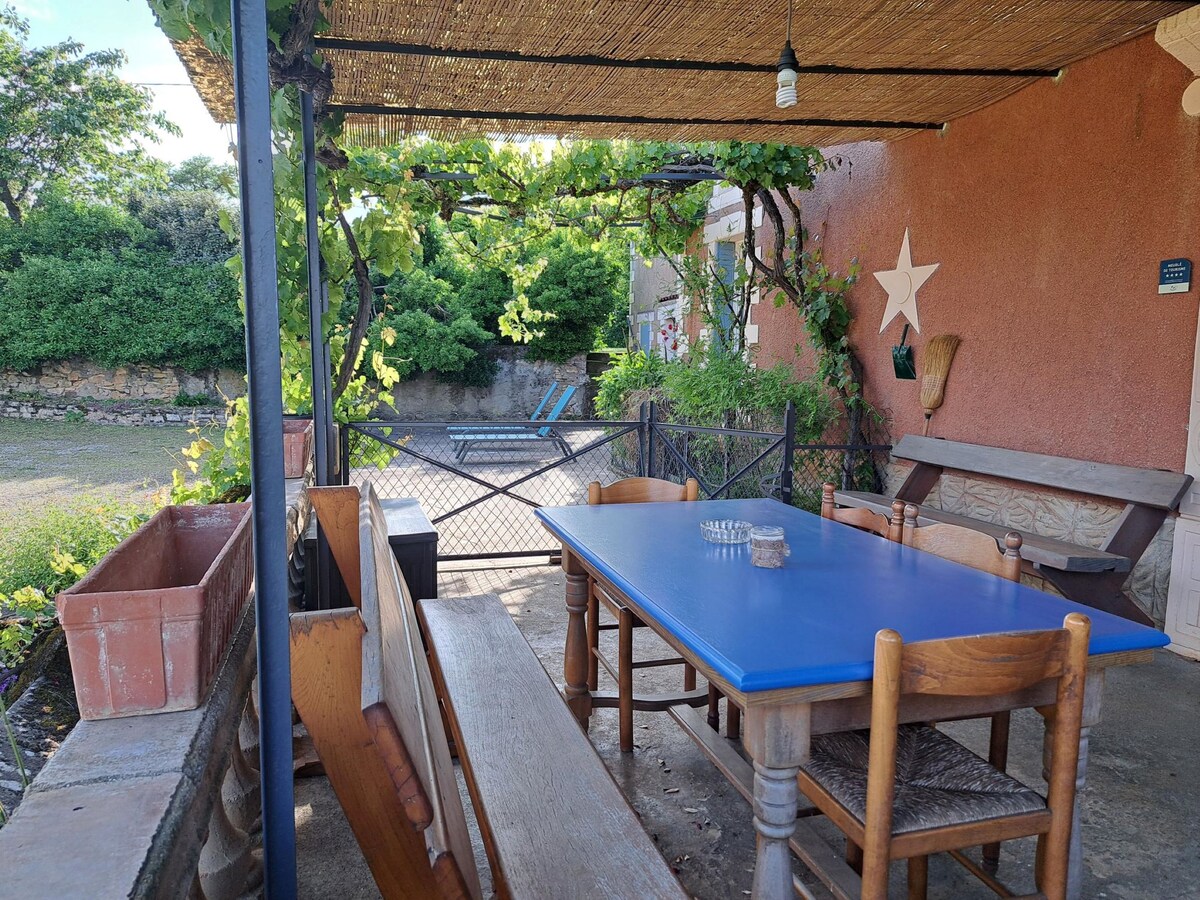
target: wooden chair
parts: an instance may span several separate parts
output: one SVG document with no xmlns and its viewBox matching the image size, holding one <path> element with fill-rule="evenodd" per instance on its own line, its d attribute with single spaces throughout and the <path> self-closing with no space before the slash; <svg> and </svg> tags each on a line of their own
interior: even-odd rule
<svg viewBox="0 0 1200 900">
<path fill-rule="evenodd" d="M 903 513 L 902 539 L 904 544 L 1014 582 L 1020 582 L 1022 563 L 1021 553 L 1022 536 L 1011 530 L 1005 535 L 1003 551 L 993 536 L 962 526 L 942 523 L 918 526 L 920 511 L 916 505 L 897 500 L 893 504 L 893 522 Z M 991 733 L 989 745 L 989 762 L 1001 771 L 1006 771 L 1007 764 L 1011 715 L 1008 711 L 991 716 Z M 999 862 L 1000 846 L 994 843 L 983 848 L 984 869 L 995 873 Z"/>
<path fill-rule="evenodd" d="M 900 541 L 902 529 L 902 518 L 894 514 L 892 519 L 868 509 L 859 507 L 839 507 L 835 505 L 834 495 L 836 488 L 832 483 L 824 483 L 822 487 L 821 516 L 828 519 L 895 541 Z"/>
<path fill-rule="evenodd" d="M 961 848 L 1024 836 L 1039 836 L 1035 873 L 1038 895 L 1054 900 L 1065 899 L 1090 627 L 1087 617 L 1075 612 L 1065 617 L 1063 629 L 987 635 L 903 644 L 900 634 L 887 628 L 876 635 L 870 730 L 814 737 L 810 760 L 800 768 L 800 789 L 861 851 L 863 900 L 886 900 L 890 861 L 908 859 L 909 899 L 925 898 L 928 854 L 948 850 L 974 874 L 996 889 L 1006 889 L 960 853 Z M 999 696 L 1051 680 L 1057 683 L 1055 704 L 1045 710 L 1054 723 L 1046 798 L 1003 773 L 945 735 L 925 725 L 898 725 L 900 700 L 904 695 Z"/>
<path fill-rule="evenodd" d="M 599 666 L 603 667 L 618 683 L 619 738 L 620 748 L 624 753 L 633 751 L 633 712 L 635 708 L 657 710 L 665 709 L 670 702 L 688 702 L 694 705 L 709 704 L 711 719 L 715 714 L 716 692 L 696 696 L 696 670 L 678 657 L 634 661 L 632 649 L 633 630 L 645 624 L 630 610 L 590 578 L 587 621 L 589 648 L 588 686 L 591 691 L 597 692 Z M 588 489 L 588 505 L 654 502 L 696 501 L 699 497 L 699 483 L 693 478 L 682 485 L 656 478 L 630 477 L 603 487 L 599 482 L 592 482 Z M 658 695 L 652 700 L 635 699 L 633 690 L 633 669 L 682 665 L 684 694 Z M 618 657 L 615 667 L 598 646 L 600 631 L 618 630 Z M 615 624 L 603 625 L 598 621 L 601 604 L 618 619 Z"/>
</svg>

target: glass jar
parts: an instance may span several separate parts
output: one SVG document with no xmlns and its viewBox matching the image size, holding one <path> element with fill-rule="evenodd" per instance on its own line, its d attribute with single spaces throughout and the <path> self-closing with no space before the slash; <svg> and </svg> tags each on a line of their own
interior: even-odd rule
<svg viewBox="0 0 1200 900">
<path fill-rule="evenodd" d="M 777 526 L 754 526 L 751 530 L 750 538 L 751 550 L 751 561 L 756 566 L 768 568 L 779 568 L 783 566 L 785 558 L 790 554 L 790 549 L 784 540 L 784 528 Z"/>
</svg>

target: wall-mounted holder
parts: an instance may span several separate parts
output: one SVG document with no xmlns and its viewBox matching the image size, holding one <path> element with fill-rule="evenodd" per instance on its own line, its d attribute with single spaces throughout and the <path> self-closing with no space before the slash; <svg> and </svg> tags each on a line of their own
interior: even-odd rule
<svg viewBox="0 0 1200 900">
<path fill-rule="evenodd" d="M 900 344 L 891 348 L 895 378 L 902 380 L 915 380 L 917 376 L 912 346 L 906 344 L 910 325 L 905 323 Z"/>
</svg>

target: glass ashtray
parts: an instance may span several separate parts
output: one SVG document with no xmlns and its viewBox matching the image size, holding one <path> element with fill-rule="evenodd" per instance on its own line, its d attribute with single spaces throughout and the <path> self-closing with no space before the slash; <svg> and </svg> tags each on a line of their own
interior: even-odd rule
<svg viewBox="0 0 1200 900">
<path fill-rule="evenodd" d="M 704 520 L 700 524 L 701 535 L 705 541 L 721 544 L 737 544 L 749 542 L 752 527 L 751 523 L 745 521 L 729 519 Z"/>
</svg>

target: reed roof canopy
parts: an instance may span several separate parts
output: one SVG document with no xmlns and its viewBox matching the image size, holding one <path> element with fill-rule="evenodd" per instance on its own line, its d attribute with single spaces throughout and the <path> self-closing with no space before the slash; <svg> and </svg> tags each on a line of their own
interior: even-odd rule
<svg viewBox="0 0 1200 900">
<path fill-rule="evenodd" d="M 420 132 L 439 138 L 543 136 L 621 138 L 677 141 L 738 140 L 827 146 L 861 140 L 895 140 L 940 127 L 1076 62 L 1154 27 L 1157 21 L 1191 5 L 1195 0 L 796 0 L 791 39 L 800 63 L 797 106 L 781 111 L 774 104 L 775 65 L 784 39 L 788 0 L 335 0 L 327 11 L 330 27 L 314 38 L 315 50 L 332 65 L 334 91 L 327 110 L 344 112 L 347 142 L 380 146 Z M 219 123 L 233 121 L 232 70 L 195 39 L 175 46 L 207 107 Z"/>
</svg>

